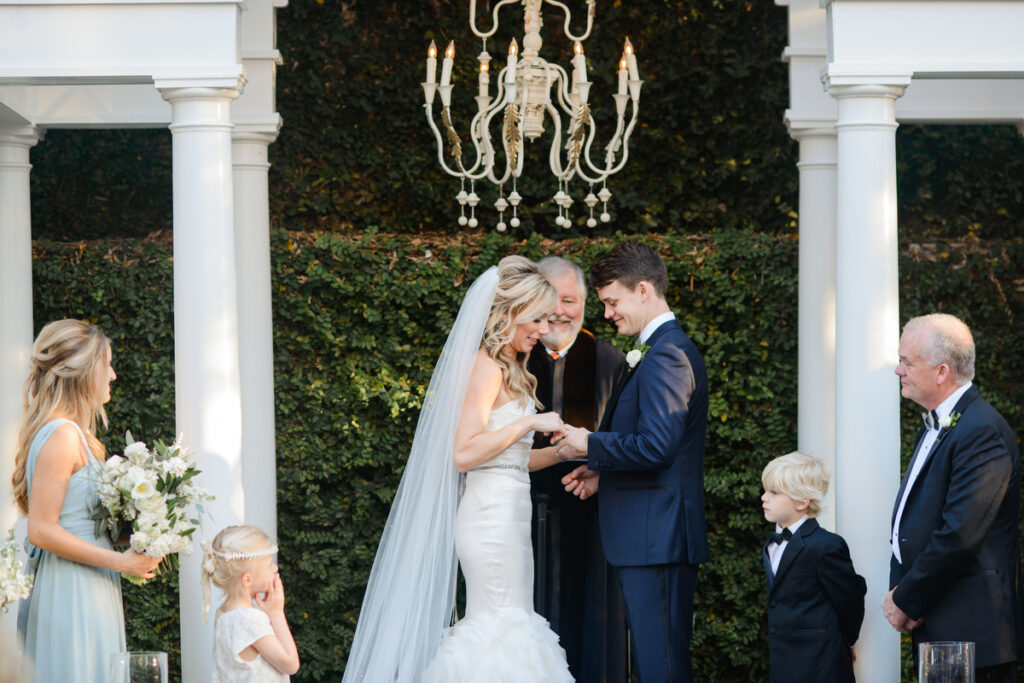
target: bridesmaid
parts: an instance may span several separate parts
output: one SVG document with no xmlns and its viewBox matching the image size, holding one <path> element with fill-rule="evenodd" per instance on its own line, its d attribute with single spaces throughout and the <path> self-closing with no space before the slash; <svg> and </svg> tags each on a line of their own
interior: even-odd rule
<svg viewBox="0 0 1024 683">
<path fill-rule="evenodd" d="M 103 406 L 110 400 L 110 384 L 116 377 L 111 364 L 110 340 L 96 327 L 77 320 L 62 320 L 46 324 L 35 341 L 29 375 L 24 388 L 25 416 L 21 426 L 12 482 L 16 503 L 28 519 L 29 565 L 35 567 L 35 582 L 31 595 L 19 605 L 18 626 L 28 657 L 33 661 L 37 682 L 99 683 L 108 679 L 110 654 L 125 650 L 125 633 L 119 572 L 149 579 L 161 559 L 114 550 L 109 539 L 95 536 L 92 514 L 98 502 L 97 475 L 106 451 L 95 435 L 97 418 L 107 425 Z"/>
</svg>

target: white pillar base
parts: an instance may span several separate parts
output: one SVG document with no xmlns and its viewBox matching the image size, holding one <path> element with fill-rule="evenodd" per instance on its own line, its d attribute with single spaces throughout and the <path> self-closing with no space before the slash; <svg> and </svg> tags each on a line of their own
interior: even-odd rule
<svg viewBox="0 0 1024 683">
<path fill-rule="evenodd" d="M 881 614 L 880 605 L 888 589 L 890 548 L 888 540 L 892 505 L 899 485 L 899 386 L 894 373 L 899 338 L 898 257 L 895 147 L 895 100 L 903 94 L 903 87 L 870 85 L 831 86 L 829 91 L 838 101 L 837 243 L 836 294 L 836 518 L 838 531 L 848 541 L 856 569 L 867 578 L 866 614 L 857 648 L 856 674 L 858 679 L 879 683 L 900 681 L 900 638 Z"/>
<path fill-rule="evenodd" d="M 173 223 L 176 426 L 187 444 L 197 451 L 197 463 L 203 472 L 200 483 L 215 495 L 201 534 L 211 539 L 220 529 L 243 520 L 241 398 L 239 376 L 238 308 L 236 290 L 230 103 L 238 94 L 238 89 L 203 87 L 159 87 L 163 98 L 172 105 Z M 200 575 L 201 553 L 181 558 L 180 583 L 182 678 L 186 681 L 209 681 L 212 667 L 213 620 L 204 625 L 201 607 Z"/>
<path fill-rule="evenodd" d="M 33 337 L 32 270 L 29 151 L 43 136 L 33 125 L 15 128 L 0 127 L 0 321 L 0 418 L 0 537 L 0 542 L 6 540 L 8 531 L 19 521 L 19 514 L 12 500 L 11 480 L 20 424 L 23 418 L 22 389 L 28 373 Z M 16 609 L 0 616 L 0 637 L 11 643 L 16 636 Z M 25 531 L 23 521 L 17 530 L 19 539 L 24 537 Z"/>
</svg>

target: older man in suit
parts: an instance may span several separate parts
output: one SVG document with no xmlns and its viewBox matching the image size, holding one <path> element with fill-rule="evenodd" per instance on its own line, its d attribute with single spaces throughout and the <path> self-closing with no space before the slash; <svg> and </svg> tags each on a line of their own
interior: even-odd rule
<svg viewBox="0 0 1024 683">
<path fill-rule="evenodd" d="M 531 492 L 534 500 L 535 606 L 538 613 L 547 618 L 565 650 L 570 671 L 576 680 L 591 683 L 617 683 L 628 680 L 625 614 L 621 592 L 614 569 L 608 565 L 601 548 L 596 499 L 580 501 L 565 491 L 560 479 L 574 469 L 577 464 L 565 463 L 531 473 Z M 568 424 L 594 430 L 603 418 L 617 382 L 625 370 L 624 353 L 582 328 L 586 296 L 584 273 L 577 264 L 559 257 L 548 257 L 537 262 L 540 271 L 558 291 L 558 302 L 549 322 L 549 334 L 544 335 L 529 357 L 528 368 L 538 381 L 536 395 L 546 410 L 557 411 Z M 550 446 L 550 435 L 535 434 L 535 448 Z"/>
<path fill-rule="evenodd" d="M 909 320 L 900 340 L 898 369 L 903 395 L 924 408 L 924 423 L 894 505 L 891 530 L 892 556 L 890 582 L 892 588 L 882 603 L 883 613 L 896 631 L 913 630 L 914 645 L 928 641 L 974 641 L 978 683 L 1017 680 L 1016 663 L 1021 654 L 1024 624 L 1019 547 L 1020 461 L 1017 439 L 1004 418 L 973 387 L 975 348 L 969 328 L 952 315 L 932 314 Z"/>
</svg>

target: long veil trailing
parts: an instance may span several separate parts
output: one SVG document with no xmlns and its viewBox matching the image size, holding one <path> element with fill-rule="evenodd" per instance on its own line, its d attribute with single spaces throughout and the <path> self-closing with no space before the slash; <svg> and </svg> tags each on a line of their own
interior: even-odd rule
<svg viewBox="0 0 1024 683">
<path fill-rule="evenodd" d="M 459 497 L 459 475 L 453 460 L 455 430 L 498 281 L 497 267 L 491 267 L 475 281 L 468 291 L 431 377 L 406 466 L 381 539 L 364 597 L 354 639 L 342 683 L 364 681 L 373 683 L 414 682 L 434 656 L 452 613 L 457 565 L 455 549 L 455 519 Z"/>
</svg>

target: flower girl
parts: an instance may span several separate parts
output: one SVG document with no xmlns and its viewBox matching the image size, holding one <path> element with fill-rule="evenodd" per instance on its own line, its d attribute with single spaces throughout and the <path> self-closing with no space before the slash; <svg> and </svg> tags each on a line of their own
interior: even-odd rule
<svg viewBox="0 0 1024 683">
<path fill-rule="evenodd" d="M 284 613 L 284 593 L 277 566 L 272 559 L 279 549 L 264 532 L 252 526 L 232 526 L 224 529 L 210 542 L 203 539 L 202 585 L 204 620 L 210 606 L 210 580 L 225 592 L 226 598 L 218 610 L 215 620 L 212 683 L 270 682 L 287 681 L 299 668 L 298 653 Z"/>
</svg>

